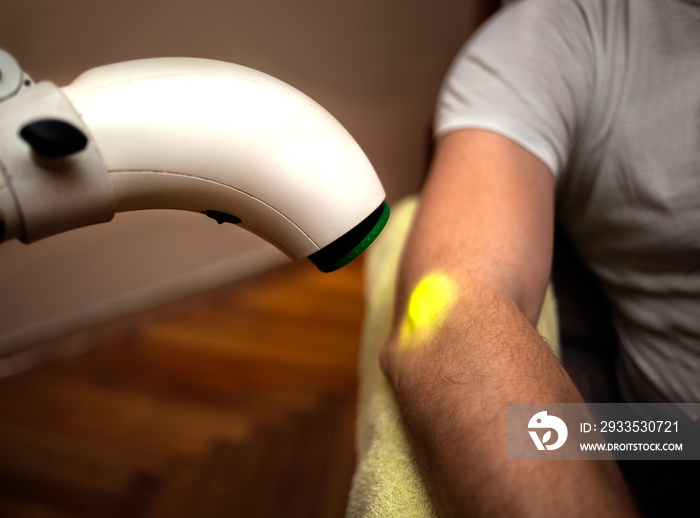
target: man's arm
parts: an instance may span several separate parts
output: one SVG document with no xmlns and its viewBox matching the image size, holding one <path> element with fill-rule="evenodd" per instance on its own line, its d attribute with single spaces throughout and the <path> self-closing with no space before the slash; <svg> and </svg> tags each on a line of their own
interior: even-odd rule
<svg viewBox="0 0 700 518">
<path fill-rule="evenodd" d="M 411 443 L 438 509 L 446 516 L 544 515 L 558 513 L 562 516 L 626 516 L 634 511 L 616 464 L 609 461 L 516 461 L 507 459 L 507 406 L 509 402 L 583 402 L 576 388 L 534 328 L 550 274 L 553 235 L 554 179 L 544 164 L 522 148 L 497 134 L 476 130 L 460 130 L 441 138 L 404 256 L 399 281 L 396 321 L 392 335 L 382 350 L 380 363 L 395 391 Z"/>
</svg>

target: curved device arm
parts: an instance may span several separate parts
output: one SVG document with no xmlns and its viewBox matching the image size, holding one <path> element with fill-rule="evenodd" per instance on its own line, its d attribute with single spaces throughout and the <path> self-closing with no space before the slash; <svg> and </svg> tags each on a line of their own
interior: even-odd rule
<svg viewBox="0 0 700 518">
<path fill-rule="evenodd" d="M 250 68 L 218 61 L 189 58 L 157 58 L 108 65 L 85 72 L 70 85 L 61 89 L 50 83 L 24 86 L 0 103 L 0 213 L 5 239 L 18 238 L 26 243 L 72 228 L 110 220 L 114 212 L 157 208 L 199 211 L 221 222 L 235 223 L 260 235 L 294 258 L 310 257 L 323 272 L 343 266 L 368 247 L 386 222 L 389 211 L 382 185 L 364 152 L 337 120 L 307 96 L 283 82 Z"/>
</svg>

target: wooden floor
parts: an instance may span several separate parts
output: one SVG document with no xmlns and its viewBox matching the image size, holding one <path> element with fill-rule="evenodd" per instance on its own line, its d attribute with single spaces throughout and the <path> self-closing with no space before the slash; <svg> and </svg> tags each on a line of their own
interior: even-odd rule
<svg viewBox="0 0 700 518">
<path fill-rule="evenodd" d="M 228 288 L 118 322 L 64 342 L 66 349 L 87 347 L 88 351 L 0 380 L 0 517 L 131 517 L 165 518 L 194 517 L 342 517 L 354 465 L 353 437 L 357 351 L 362 314 L 361 264 L 357 262 L 333 274 L 321 274 L 305 261 Z"/>
</svg>

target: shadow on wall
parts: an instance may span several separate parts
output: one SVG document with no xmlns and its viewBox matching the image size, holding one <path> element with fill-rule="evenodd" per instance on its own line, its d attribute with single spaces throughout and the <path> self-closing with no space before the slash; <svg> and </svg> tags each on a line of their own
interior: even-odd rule
<svg viewBox="0 0 700 518">
<path fill-rule="evenodd" d="M 148 0 L 51 2 L 47 0 L 5 0 L 0 25 L 0 48 L 10 51 L 35 81 L 49 80 L 64 86 L 84 70 L 107 63 L 147 57 L 184 56 L 218 59 L 253 67 L 290 83 L 323 105 L 350 131 L 373 163 L 392 201 L 418 189 L 427 162 L 430 122 L 438 86 L 454 54 L 477 24 L 494 8 L 493 1 L 440 0 L 430 3 L 419 0 L 332 2 L 323 1 L 243 0 L 160 1 Z M 117 215 L 113 222 L 56 236 L 28 246 L 13 242 L 0 245 L 0 353 L 68 333 L 130 312 L 220 285 L 280 264 L 288 259 L 267 243 L 234 227 L 219 226 L 198 214 L 150 211 Z"/>
</svg>

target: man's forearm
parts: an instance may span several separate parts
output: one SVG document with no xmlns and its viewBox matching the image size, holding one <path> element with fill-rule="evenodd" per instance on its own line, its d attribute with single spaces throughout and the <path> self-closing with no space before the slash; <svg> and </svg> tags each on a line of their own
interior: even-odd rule
<svg viewBox="0 0 700 518">
<path fill-rule="evenodd" d="M 580 403 L 582 399 L 568 376 L 530 323 L 506 295 L 475 279 L 454 279 L 457 298 L 449 302 L 448 315 L 439 328 L 412 341 L 400 324 L 382 352 L 382 366 L 395 390 L 412 445 L 438 507 L 447 516 L 534 515 L 558 512 L 565 516 L 624 516 L 633 511 L 623 482 L 614 463 L 581 461 L 516 461 L 507 459 L 507 404 L 513 402 L 537 402 Z M 410 318 L 410 301 L 405 318 Z"/>
</svg>

